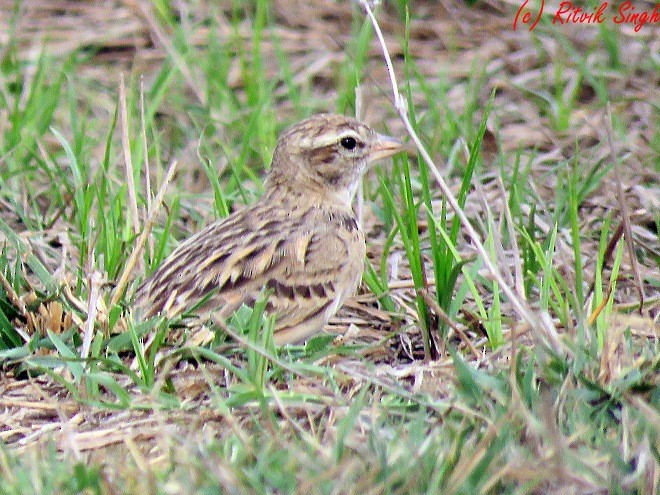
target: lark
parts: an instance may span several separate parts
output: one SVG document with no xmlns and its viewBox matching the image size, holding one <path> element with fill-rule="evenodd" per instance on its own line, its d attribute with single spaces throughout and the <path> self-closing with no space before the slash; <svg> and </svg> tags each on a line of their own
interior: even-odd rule
<svg viewBox="0 0 660 495">
<path fill-rule="evenodd" d="M 364 267 L 365 238 L 352 209 L 352 200 L 362 176 L 371 163 L 404 150 L 404 145 L 395 138 L 379 134 L 358 120 L 334 114 L 318 114 L 286 130 L 278 140 L 265 184 L 265 194 L 255 203 L 211 224 L 179 245 L 154 273 L 145 280 L 136 292 L 135 301 L 145 317 L 161 314 L 171 318 L 192 308 L 197 312 L 227 318 L 243 304 L 252 306 L 264 290 L 269 294 L 267 311 L 275 315 L 274 341 L 276 345 L 301 342 L 323 330 L 324 326 L 358 287 Z"/>
</svg>

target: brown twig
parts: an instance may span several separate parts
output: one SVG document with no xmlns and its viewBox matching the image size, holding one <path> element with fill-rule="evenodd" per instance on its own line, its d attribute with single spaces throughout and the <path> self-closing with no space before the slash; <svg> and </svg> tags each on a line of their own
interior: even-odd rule
<svg viewBox="0 0 660 495">
<path fill-rule="evenodd" d="M 644 288 L 635 251 L 629 211 L 619 173 L 614 173 L 614 178 L 617 188 L 617 197 L 620 208 L 623 226 L 625 243 L 630 259 L 632 269 L 640 299 L 639 310 L 641 315 L 645 298 Z M 610 149 L 609 159 L 615 171 L 618 165 L 614 143 L 612 128 L 612 117 L 611 106 L 608 101 L 607 110 L 608 121 L 605 128 Z"/>
<path fill-rule="evenodd" d="M 610 238 L 604 252 L 603 259 L 603 268 L 610 265 L 609 264 L 615 251 L 615 249 L 624 233 L 624 223 L 625 222 L 621 221 Z M 587 298 L 591 296 L 595 288 L 596 278 L 594 274 L 594 278 L 591 283 L 587 292 Z"/>
<path fill-rule="evenodd" d="M 427 290 L 423 288 L 420 292 L 423 298 L 432 311 L 436 313 L 437 316 L 455 332 L 478 360 L 481 356 L 481 355 L 474 345 L 471 340 L 459 326 L 454 323 Z"/>
</svg>

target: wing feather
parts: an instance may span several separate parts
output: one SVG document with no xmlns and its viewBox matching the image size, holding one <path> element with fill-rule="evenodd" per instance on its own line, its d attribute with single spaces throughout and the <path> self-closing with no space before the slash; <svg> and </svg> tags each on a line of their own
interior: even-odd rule
<svg viewBox="0 0 660 495">
<path fill-rule="evenodd" d="M 320 330 L 349 294 L 355 290 L 362 271 L 364 255 L 364 240 L 361 232 L 348 212 L 326 213 L 319 209 L 309 209 L 302 217 L 284 209 L 263 211 L 256 205 L 209 226 L 180 245 L 154 273 L 138 289 L 135 300 L 148 316 L 163 312 L 172 317 L 208 297 L 201 311 L 212 311 L 224 317 L 243 304 L 252 304 L 265 287 L 271 291 L 268 309 L 278 315 L 275 334 L 276 343 L 297 341 Z M 258 219 L 266 217 L 267 221 L 258 224 Z"/>
</svg>

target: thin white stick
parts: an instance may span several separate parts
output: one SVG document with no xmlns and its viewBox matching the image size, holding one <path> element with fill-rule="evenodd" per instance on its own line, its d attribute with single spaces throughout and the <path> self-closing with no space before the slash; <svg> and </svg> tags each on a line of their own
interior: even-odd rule
<svg viewBox="0 0 660 495">
<path fill-rule="evenodd" d="M 364 189 L 363 188 L 364 184 L 364 177 L 359 178 L 359 184 L 357 189 L 356 208 L 356 214 L 359 226 L 363 227 Z M 363 116 L 363 106 L 362 89 L 360 85 L 358 84 L 355 89 L 355 116 L 358 120 L 362 120 Z"/>
<path fill-rule="evenodd" d="M 90 289 L 87 307 L 87 319 L 84 326 L 83 341 L 80 354 L 82 359 L 88 359 L 94 332 L 94 324 L 96 320 L 98 299 L 99 299 L 100 294 L 99 290 L 103 282 L 103 277 L 100 271 L 93 270 L 88 277 L 88 282 Z"/>
<path fill-rule="evenodd" d="M 120 119 L 122 126 L 121 140 L 124 153 L 124 161 L 126 178 L 133 228 L 135 234 L 139 233 L 139 220 L 134 178 L 133 172 L 132 159 L 130 151 L 130 144 L 128 124 L 128 118 L 126 100 L 126 94 L 124 77 L 123 72 L 120 76 L 119 101 L 120 107 Z"/>
<path fill-rule="evenodd" d="M 405 100 L 398 90 L 398 85 L 389 53 L 380 27 L 367 0 L 358 0 L 366 12 L 371 22 L 383 52 L 392 88 L 394 106 L 415 145 L 423 159 L 438 183 L 439 187 L 470 237 L 484 264 L 507 297 L 518 315 L 529 324 L 538 336 L 545 336 L 555 352 L 559 352 L 562 348 L 557 332 L 549 317 L 534 313 L 515 293 L 509 286 L 492 262 L 477 233 L 462 210 L 412 126 L 407 114 Z"/>
<path fill-rule="evenodd" d="M 145 176 L 145 196 L 147 208 L 145 215 L 145 222 L 146 220 L 146 215 L 152 210 L 151 185 L 150 171 L 148 151 L 148 146 L 146 132 L 146 123 L 144 99 L 144 80 L 141 75 L 140 82 L 140 112 L 142 132 L 141 131 L 144 152 Z M 154 243 L 153 239 L 150 235 L 148 239 L 149 255 L 149 259 L 153 259 L 154 247 Z M 144 264 L 141 260 L 140 267 L 144 273 Z"/>
<path fill-rule="evenodd" d="M 514 226 L 511 213 L 508 202 L 506 200 L 506 192 L 504 184 L 501 177 L 497 176 L 497 183 L 500 194 L 507 223 L 507 229 L 509 236 L 514 259 L 513 263 L 514 267 L 514 272 L 515 288 L 518 295 L 522 300 L 526 300 L 524 288 L 524 277 L 522 267 L 523 263 L 520 256 L 520 252 L 515 234 Z"/>
</svg>

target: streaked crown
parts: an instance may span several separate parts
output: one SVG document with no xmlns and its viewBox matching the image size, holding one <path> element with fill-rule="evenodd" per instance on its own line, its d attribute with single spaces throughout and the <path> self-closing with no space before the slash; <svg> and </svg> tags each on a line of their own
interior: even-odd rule
<svg viewBox="0 0 660 495">
<path fill-rule="evenodd" d="M 355 192 L 360 176 L 364 173 L 371 162 L 393 154 L 404 149 L 402 143 L 396 139 L 376 133 L 373 129 L 353 118 L 331 114 L 320 114 L 311 117 L 292 127 L 283 133 L 278 141 L 273 157 L 268 185 L 284 184 L 305 190 L 329 192 L 349 202 Z"/>
</svg>

